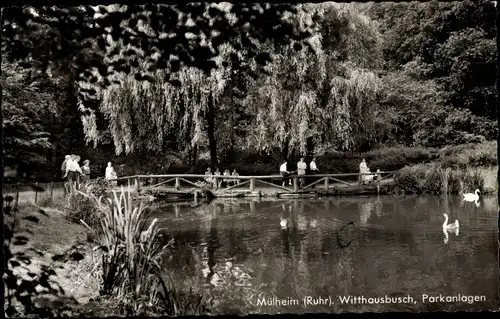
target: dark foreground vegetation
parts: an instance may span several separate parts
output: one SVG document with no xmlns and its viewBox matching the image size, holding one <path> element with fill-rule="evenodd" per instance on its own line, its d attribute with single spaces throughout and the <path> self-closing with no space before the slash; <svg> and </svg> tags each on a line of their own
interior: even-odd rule
<svg viewBox="0 0 500 319">
<path fill-rule="evenodd" d="M 155 226 L 155 220 L 148 222 L 146 209 L 142 204 L 133 202 L 129 193 L 113 193 L 112 198 L 101 202 L 96 196 L 99 192 L 94 185 L 86 185 L 85 191 L 72 194 L 65 203 L 47 203 L 53 206 L 63 206 L 62 210 L 30 205 L 14 208 L 8 197 L 4 211 L 7 221 L 5 228 L 6 234 L 3 248 L 6 264 L 6 313 L 12 317 L 67 315 L 106 316 L 113 315 L 193 315 L 210 313 L 205 298 L 192 292 L 177 291 L 164 266 L 174 242 L 158 232 Z M 47 234 L 43 236 L 36 232 Z"/>
</svg>

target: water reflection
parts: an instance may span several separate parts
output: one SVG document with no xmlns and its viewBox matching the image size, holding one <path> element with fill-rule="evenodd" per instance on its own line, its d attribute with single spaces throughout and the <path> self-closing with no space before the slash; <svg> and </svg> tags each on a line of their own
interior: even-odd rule
<svg viewBox="0 0 500 319">
<path fill-rule="evenodd" d="M 303 305 L 274 307 L 257 304 L 258 297 L 286 299 L 291 298 L 301 299 L 305 296 L 332 296 L 362 295 L 371 297 L 409 295 L 417 298 L 422 294 L 483 295 L 492 302 L 496 302 L 498 287 L 496 263 L 497 243 L 497 203 L 495 197 L 482 197 L 480 206 L 462 201 L 460 197 L 411 197 L 382 196 L 378 197 L 341 197 L 317 199 L 260 201 L 249 199 L 216 200 L 193 208 L 191 203 L 180 203 L 158 206 L 156 216 L 167 233 L 175 237 L 177 245 L 173 258 L 166 265 L 181 288 L 199 287 L 214 295 L 222 313 L 235 314 L 254 313 L 357 312 L 449 310 L 458 308 L 456 304 L 369 304 L 360 305 L 337 303 L 330 307 L 321 305 L 306 309 Z M 464 304 L 467 310 L 491 309 L 492 304 Z M 450 224 L 459 219 L 459 228 L 443 228 L 444 214 L 448 216 Z"/>
</svg>

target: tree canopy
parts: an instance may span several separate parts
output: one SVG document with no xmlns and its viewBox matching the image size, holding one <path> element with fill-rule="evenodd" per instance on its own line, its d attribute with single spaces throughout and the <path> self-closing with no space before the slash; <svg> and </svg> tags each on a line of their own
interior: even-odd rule
<svg viewBox="0 0 500 319">
<path fill-rule="evenodd" d="M 170 154 L 189 159 L 189 166 L 209 157 L 213 166 L 238 154 L 281 157 L 339 151 L 364 151 L 380 145 L 439 146 L 480 141 L 493 138 L 497 132 L 493 120 L 496 115 L 495 92 L 495 8 L 489 1 L 467 2 L 313 4 L 284 5 L 280 4 L 196 3 L 169 5 L 162 4 L 62 7 L 12 7 L 4 10 L 2 53 L 6 57 L 2 65 L 8 107 L 4 112 L 7 161 L 44 162 L 76 148 L 107 150 L 111 145 L 115 154 L 154 156 Z M 15 151 L 24 147 L 25 153 Z"/>
</svg>

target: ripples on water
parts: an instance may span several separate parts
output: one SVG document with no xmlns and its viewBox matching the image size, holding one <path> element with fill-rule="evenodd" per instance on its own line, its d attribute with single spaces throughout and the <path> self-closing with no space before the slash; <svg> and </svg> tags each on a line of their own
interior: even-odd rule
<svg viewBox="0 0 500 319">
<path fill-rule="evenodd" d="M 220 199 L 194 207 L 192 203 L 165 204 L 154 208 L 164 232 L 177 240 L 174 255 L 166 267 L 173 275 L 178 286 L 182 288 L 197 288 L 212 296 L 219 312 L 235 314 L 256 313 L 353 312 L 464 310 L 492 309 L 498 307 L 497 226 L 497 200 L 491 196 L 482 198 L 479 207 L 473 203 L 463 202 L 458 198 L 381 196 L 377 197 L 342 197 L 323 199 L 274 200 Z M 350 295 L 370 297 L 399 296 L 411 295 L 418 304 L 367 304 L 363 305 L 341 304 L 337 297 Z M 485 295 L 488 302 L 469 304 L 420 302 L 422 294 L 458 295 Z M 284 299 L 297 299 L 302 303 L 298 306 L 270 306 L 256 305 L 260 297 Z M 337 302 L 331 306 L 322 305 L 303 307 L 302 300 L 305 296 L 333 298 Z M 446 234 L 442 227 L 445 212 L 449 217 L 451 223 L 458 219 L 460 224 L 458 235 L 453 232 Z M 287 220 L 287 228 L 280 226 L 281 220 Z"/>
</svg>

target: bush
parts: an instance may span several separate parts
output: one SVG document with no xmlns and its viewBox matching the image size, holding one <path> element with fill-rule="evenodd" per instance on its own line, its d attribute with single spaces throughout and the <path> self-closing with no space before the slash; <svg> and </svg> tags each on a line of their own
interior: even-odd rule
<svg viewBox="0 0 500 319">
<path fill-rule="evenodd" d="M 408 167 L 405 167 L 397 172 L 394 176 L 394 191 L 397 193 L 401 193 L 418 194 L 422 192 L 422 188 L 420 184 L 419 180 L 412 170 Z"/>
<path fill-rule="evenodd" d="M 475 167 L 493 165 L 497 165 L 498 161 L 497 156 L 497 141 L 490 141 L 488 142 L 473 144 L 472 143 L 445 147 L 440 150 L 441 161 L 447 164 L 451 164 L 451 162 L 455 161 L 458 163 L 453 163 L 460 167 L 470 166 Z"/>
<path fill-rule="evenodd" d="M 419 165 L 406 167 L 395 174 L 394 183 L 396 193 L 418 194 L 422 193 L 440 195 L 438 194 L 461 194 L 467 191 L 473 192 L 476 188 L 482 192 L 485 184 L 485 180 L 480 171 L 472 169 L 452 169 L 448 167 L 444 167 L 440 164 L 429 164 L 427 165 Z"/>
</svg>

